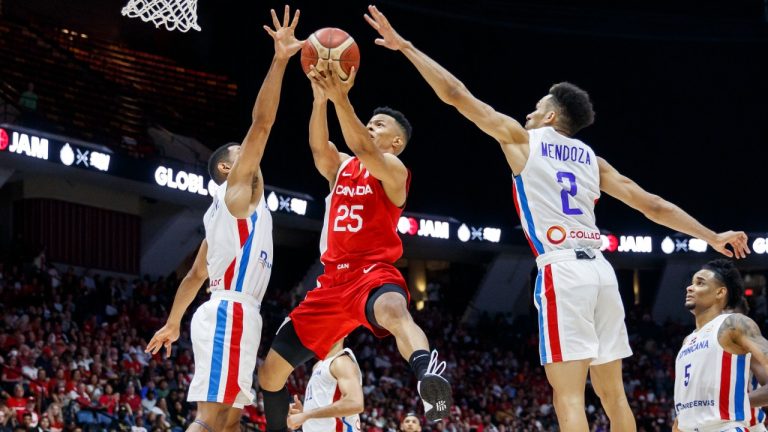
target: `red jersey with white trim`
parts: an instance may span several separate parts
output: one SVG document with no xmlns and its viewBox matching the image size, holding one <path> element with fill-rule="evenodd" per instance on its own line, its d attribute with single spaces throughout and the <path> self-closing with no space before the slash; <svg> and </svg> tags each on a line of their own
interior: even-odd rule
<svg viewBox="0 0 768 432">
<path fill-rule="evenodd" d="M 273 257 L 272 218 L 263 193 L 253 213 L 247 218 L 238 219 L 229 212 L 225 202 L 227 183 L 223 182 L 219 187 L 213 197 L 213 202 L 203 217 L 208 246 L 207 263 L 211 292 L 219 290 L 228 290 L 249 294 L 261 301 L 264 295 L 270 278 Z"/>
<path fill-rule="evenodd" d="M 357 157 L 352 157 L 341 164 L 331 192 L 326 198 L 326 211 L 320 243 L 321 261 L 328 270 L 349 268 L 351 264 L 360 264 L 380 262 L 394 264 L 403 254 L 402 242 L 396 230 L 397 224 L 403 209 L 394 205 L 388 197 L 380 181 L 370 174 Z M 409 172 L 406 189 L 411 181 Z"/>
</svg>

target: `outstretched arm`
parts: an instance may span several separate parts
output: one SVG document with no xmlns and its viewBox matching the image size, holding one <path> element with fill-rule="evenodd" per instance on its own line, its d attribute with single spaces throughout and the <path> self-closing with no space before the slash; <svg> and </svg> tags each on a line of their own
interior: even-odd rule
<svg viewBox="0 0 768 432">
<path fill-rule="evenodd" d="M 349 155 L 339 152 L 334 144 L 329 141 L 329 137 L 327 121 L 327 97 L 320 87 L 313 82 L 310 77 L 314 98 L 309 127 L 309 141 L 315 165 L 318 170 L 329 182 L 332 188 L 339 168 L 342 162 L 350 157 Z"/>
<path fill-rule="evenodd" d="M 407 193 L 406 184 L 408 176 L 407 168 L 395 155 L 382 152 L 375 144 L 368 129 L 358 118 L 348 98 L 348 93 L 354 83 L 356 75 L 356 70 L 352 68 L 350 77 L 344 82 L 330 69 L 321 73 L 312 67 L 309 76 L 313 81 L 328 97 L 334 104 L 346 144 L 375 178 L 381 181 L 383 188 L 394 205 L 401 206 L 405 204 Z"/>
<path fill-rule="evenodd" d="M 171 310 L 166 323 L 163 327 L 156 332 L 146 347 L 145 351 L 154 355 L 164 346 L 166 350 L 166 357 L 170 356 L 172 343 L 176 341 L 179 337 L 181 320 L 186 310 L 195 298 L 203 284 L 208 277 L 207 268 L 207 240 L 203 240 L 194 262 L 191 268 L 181 282 L 176 294 Z"/>
<path fill-rule="evenodd" d="M 690 215 L 676 205 L 656 195 L 646 191 L 629 178 L 621 174 L 603 158 L 598 158 L 600 173 L 600 189 L 605 192 L 644 214 L 648 219 L 672 229 L 706 241 L 711 247 L 720 253 L 729 257 L 745 258 L 750 252 L 747 242 L 747 235 L 742 231 L 729 231 L 716 233 L 703 225 Z M 727 249 L 725 245 L 731 245 L 733 252 Z"/>
<path fill-rule="evenodd" d="M 228 209 L 232 215 L 238 218 L 247 217 L 252 198 L 261 196 L 264 186 L 259 170 L 259 165 L 263 155 L 268 137 L 275 120 L 285 68 L 290 57 L 301 49 L 302 42 L 295 38 L 294 31 L 301 13 L 297 10 L 289 26 L 290 10 L 286 5 L 282 25 L 278 20 L 275 11 L 271 10 L 274 29 L 264 26 L 268 34 L 274 39 L 275 53 L 270 68 L 258 94 L 252 113 L 252 123 L 243 141 L 238 158 L 233 165 L 228 177 L 225 201 Z"/>
<path fill-rule="evenodd" d="M 727 351 L 738 355 L 742 355 L 748 353 L 752 353 L 752 362 L 756 361 L 760 365 L 764 367 L 768 367 L 768 341 L 763 337 L 759 328 L 755 322 L 747 316 L 740 314 L 731 314 L 723 323 L 718 331 L 718 340 L 723 348 Z M 768 405 L 768 391 L 765 386 L 749 393 L 750 402 L 754 407 Z"/>
<path fill-rule="evenodd" d="M 364 412 L 364 399 L 358 367 L 348 355 L 342 355 L 334 359 L 330 367 L 330 372 L 337 380 L 338 389 L 341 394 L 341 398 L 326 407 L 319 407 L 305 412 L 299 400 L 295 396 L 295 403 L 287 422 L 290 429 L 296 429 L 307 420 L 318 418 L 340 418 Z"/>
<path fill-rule="evenodd" d="M 514 172 L 519 173 L 527 160 L 528 133 L 520 123 L 507 115 L 498 112 L 492 107 L 472 95 L 463 83 L 438 63 L 419 50 L 410 42 L 406 40 L 396 32 L 386 17 L 374 6 L 369 6 L 370 15 L 366 14 L 365 19 L 379 34 L 381 38 L 374 40 L 376 44 L 401 52 L 408 58 L 442 101 L 456 108 L 459 112 L 500 143 L 507 159 Z"/>
</svg>

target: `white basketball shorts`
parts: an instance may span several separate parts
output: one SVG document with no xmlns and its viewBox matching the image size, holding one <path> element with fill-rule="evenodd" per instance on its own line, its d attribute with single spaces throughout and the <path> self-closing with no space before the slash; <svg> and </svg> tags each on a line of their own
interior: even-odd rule
<svg viewBox="0 0 768 432">
<path fill-rule="evenodd" d="M 588 250 L 589 254 L 579 253 L 585 259 L 578 259 L 574 248 L 547 252 L 537 257 L 538 272 L 534 292 L 534 302 L 538 310 L 539 342 L 540 361 L 542 365 L 566 361 L 592 359 L 591 365 L 597 365 L 627 357 L 632 354 L 624 321 L 625 315 L 616 277 L 612 267 L 598 250 Z"/>
<path fill-rule="evenodd" d="M 242 408 L 253 403 L 252 382 L 256 365 L 262 327 L 259 302 L 250 295 L 222 290 L 214 292 L 209 300 L 198 308 L 193 317 L 191 325 L 191 338 L 193 347 L 195 370 L 187 398 L 189 402 L 215 402 L 230 405 L 236 408 Z"/>
</svg>

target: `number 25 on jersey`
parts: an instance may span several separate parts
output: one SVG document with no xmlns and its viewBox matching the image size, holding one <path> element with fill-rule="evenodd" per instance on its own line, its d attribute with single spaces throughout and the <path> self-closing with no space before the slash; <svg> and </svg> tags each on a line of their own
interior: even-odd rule
<svg viewBox="0 0 768 432">
<path fill-rule="evenodd" d="M 334 219 L 333 230 L 339 232 L 357 232 L 361 230 L 363 224 L 363 220 L 360 214 L 364 207 L 363 205 L 353 205 L 349 206 L 345 205 L 340 205 L 338 208 L 336 217 Z"/>
</svg>

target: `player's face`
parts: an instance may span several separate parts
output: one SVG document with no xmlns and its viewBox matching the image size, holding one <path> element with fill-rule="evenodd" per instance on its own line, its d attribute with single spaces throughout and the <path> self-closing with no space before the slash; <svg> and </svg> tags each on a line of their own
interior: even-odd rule
<svg viewBox="0 0 768 432">
<path fill-rule="evenodd" d="M 701 269 L 693 276 L 691 285 L 686 288 L 685 307 L 691 311 L 707 309 L 726 298 L 728 292 L 716 278 L 714 273 L 711 270 Z"/>
<path fill-rule="evenodd" d="M 529 130 L 538 128 L 549 125 L 554 121 L 554 112 L 551 101 L 549 99 L 553 96 L 547 95 L 538 101 L 535 110 L 526 116 L 525 128 Z"/>
<path fill-rule="evenodd" d="M 408 416 L 402 421 L 401 428 L 402 432 L 421 432 L 421 427 L 420 422 L 418 418 L 413 416 Z"/>
<path fill-rule="evenodd" d="M 402 133 L 395 119 L 390 116 L 383 114 L 376 114 L 371 118 L 366 126 L 375 145 L 383 152 L 397 154 L 397 149 L 402 146 Z"/>
</svg>

